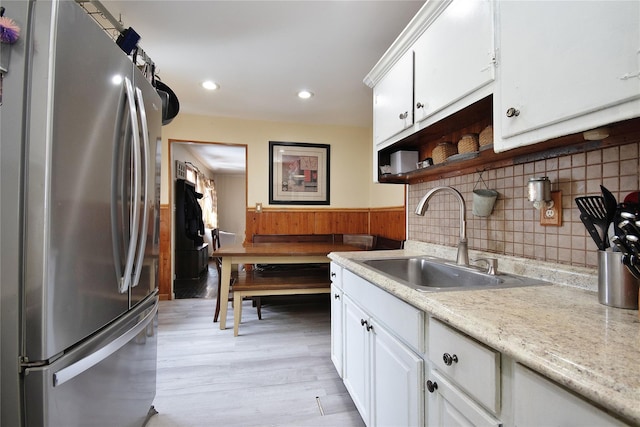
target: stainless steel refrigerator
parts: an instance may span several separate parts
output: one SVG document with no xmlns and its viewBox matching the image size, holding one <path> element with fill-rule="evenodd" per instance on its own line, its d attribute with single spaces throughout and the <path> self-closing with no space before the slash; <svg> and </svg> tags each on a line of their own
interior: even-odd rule
<svg viewBox="0 0 640 427">
<path fill-rule="evenodd" d="M 20 39 L 14 44 L 1 44 L 2 102 L 0 109 L 0 220 L 0 297 L 1 357 L 1 426 L 142 426 L 150 412 L 156 385 L 157 278 L 159 229 L 159 156 L 162 103 L 155 89 L 126 55 L 75 1 L 0 1 L 6 15 L 21 27 Z"/>
</svg>

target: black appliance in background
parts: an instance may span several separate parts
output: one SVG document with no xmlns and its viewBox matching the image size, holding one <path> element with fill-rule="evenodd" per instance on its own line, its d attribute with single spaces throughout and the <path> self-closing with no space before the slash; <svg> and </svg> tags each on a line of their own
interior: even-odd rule
<svg viewBox="0 0 640 427">
<path fill-rule="evenodd" d="M 176 282 L 181 281 L 198 279 L 207 272 L 208 264 L 208 243 L 203 242 L 204 224 L 202 218 L 202 211 L 197 201 L 203 195 L 196 192 L 194 184 L 183 179 L 176 179 L 175 202 L 176 206 L 175 215 L 175 276 Z"/>
</svg>

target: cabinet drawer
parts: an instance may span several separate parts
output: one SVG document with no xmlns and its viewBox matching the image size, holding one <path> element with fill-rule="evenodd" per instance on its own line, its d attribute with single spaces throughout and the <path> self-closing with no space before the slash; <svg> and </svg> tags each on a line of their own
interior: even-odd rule
<svg viewBox="0 0 640 427">
<path fill-rule="evenodd" d="M 431 317 L 429 323 L 429 359 L 433 362 L 433 366 L 454 381 L 474 399 L 493 412 L 498 413 L 500 409 L 500 353 L 454 330 Z"/>
<path fill-rule="evenodd" d="M 519 364 L 516 364 L 514 374 L 514 424 L 522 427 L 543 425 L 566 426 L 597 426 L 601 427 L 610 426 L 621 426 L 626 424 L 613 418 L 580 397 L 566 390 L 547 379 Z"/>
<path fill-rule="evenodd" d="M 362 278 L 347 270 L 343 270 L 343 291 L 374 317 L 414 350 L 420 354 L 424 353 L 424 313 Z"/>
</svg>

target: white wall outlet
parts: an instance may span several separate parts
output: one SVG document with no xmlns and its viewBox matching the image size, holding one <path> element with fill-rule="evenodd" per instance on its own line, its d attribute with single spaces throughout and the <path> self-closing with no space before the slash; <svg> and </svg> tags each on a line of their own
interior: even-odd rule
<svg viewBox="0 0 640 427">
<path fill-rule="evenodd" d="M 540 209 L 540 224 L 544 226 L 562 226 L 562 193 L 559 189 L 558 191 L 552 191 L 551 195 L 553 202 L 552 206 L 545 208 Z"/>
</svg>

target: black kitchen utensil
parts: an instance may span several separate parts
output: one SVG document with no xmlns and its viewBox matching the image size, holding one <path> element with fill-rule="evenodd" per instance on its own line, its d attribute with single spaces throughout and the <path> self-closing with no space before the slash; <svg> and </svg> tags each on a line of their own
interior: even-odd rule
<svg viewBox="0 0 640 427">
<path fill-rule="evenodd" d="M 583 213 L 579 216 L 584 225 L 587 230 L 591 236 L 599 250 L 605 250 L 606 248 L 602 239 L 600 235 L 596 229 L 592 219 L 589 215 Z"/>
<path fill-rule="evenodd" d="M 602 185 L 600 186 L 604 201 L 606 216 L 607 223 L 604 241 L 605 247 L 609 247 L 609 235 L 608 233 L 611 225 L 614 221 L 616 213 L 617 206 L 617 202 L 615 197 L 607 188 Z"/>
<path fill-rule="evenodd" d="M 575 198 L 576 203 L 581 213 L 581 219 L 587 228 L 587 230 L 600 250 L 605 250 L 608 246 L 607 230 L 608 226 L 607 215 L 604 199 L 602 196 L 585 196 Z M 588 222 L 596 226 L 601 230 L 601 234 L 598 235 L 598 239 L 594 238 L 594 233 L 589 229 Z M 589 221 L 585 222 L 586 217 Z"/>
<path fill-rule="evenodd" d="M 175 93 L 171 89 L 171 88 L 159 80 L 155 79 L 155 86 L 158 93 L 161 98 L 162 104 L 162 126 L 167 125 L 175 118 L 179 111 L 180 106 L 179 101 Z"/>
<path fill-rule="evenodd" d="M 618 249 L 623 255 L 622 262 L 629 271 L 636 279 L 640 279 L 640 260 L 634 250 L 629 245 L 632 243 L 616 235 L 612 237 L 611 241 Z"/>
</svg>

